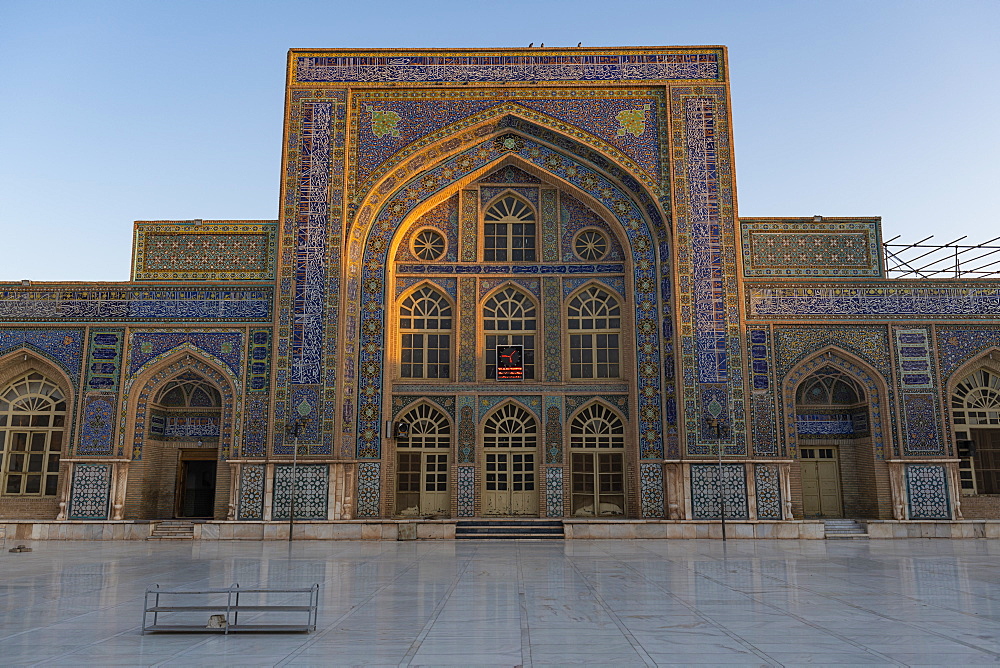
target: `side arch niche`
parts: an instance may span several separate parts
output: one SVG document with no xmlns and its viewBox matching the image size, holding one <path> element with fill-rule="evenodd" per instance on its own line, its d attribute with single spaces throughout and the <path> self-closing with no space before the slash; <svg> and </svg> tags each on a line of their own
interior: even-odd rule
<svg viewBox="0 0 1000 668">
<path fill-rule="evenodd" d="M 193 350 L 168 353 L 156 363 L 139 372 L 130 384 L 128 434 L 131 440 L 130 461 L 127 465 L 126 481 L 115 503 L 117 512 L 124 519 L 232 519 L 234 510 L 232 487 L 233 475 L 228 461 L 233 451 L 234 416 L 238 413 L 236 385 L 228 376 L 221 365 L 215 364 Z"/>
<path fill-rule="evenodd" d="M 1000 349 L 992 348 L 977 355 L 955 370 L 947 380 L 947 401 L 958 464 L 957 486 L 960 491 L 956 503 L 960 508 L 961 516 L 967 519 L 991 518 L 996 516 L 996 501 L 1000 494 Z"/>
<path fill-rule="evenodd" d="M 890 519 L 901 512 L 905 501 L 902 490 L 892 483 L 887 459 L 893 455 L 889 442 L 888 413 L 885 381 L 870 367 L 842 350 L 830 348 L 803 361 L 790 371 L 782 385 L 786 442 L 793 462 L 790 469 L 790 488 L 792 513 L 795 517 L 816 518 Z"/>
</svg>

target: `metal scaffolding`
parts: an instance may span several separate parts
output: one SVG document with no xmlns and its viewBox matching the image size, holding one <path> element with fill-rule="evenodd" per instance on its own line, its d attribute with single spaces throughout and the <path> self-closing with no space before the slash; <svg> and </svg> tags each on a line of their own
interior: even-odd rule
<svg viewBox="0 0 1000 668">
<path fill-rule="evenodd" d="M 1000 278 L 1000 245 L 996 245 L 1000 236 L 979 244 L 961 244 L 968 237 L 964 236 L 943 244 L 929 243 L 933 235 L 911 244 L 895 243 L 901 234 L 883 243 L 886 272 L 888 278 L 942 279 Z"/>
</svg>

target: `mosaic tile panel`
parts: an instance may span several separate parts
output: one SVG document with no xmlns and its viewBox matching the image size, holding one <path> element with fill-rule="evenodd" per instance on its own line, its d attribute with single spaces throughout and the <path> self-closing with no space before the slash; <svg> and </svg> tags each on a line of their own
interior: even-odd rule
<svg viewBox="0 0 1000 668">
<path fill-rule="evenodd" d="M 616 408 L 624 415 L 629 415 L 628 400 L 628 394 L 607 394 L 595 395 L 588 394 L 584 395 L 565 395 L 564 399 L 566 408 L 567 419 L 573 415 L 578 409 L 593 400 L 596 399 Z"/>
<path fill-rule="evenodd" d="M 396 278 L 396 283 L 395 296 L 397 300 L 406 292 L 420 284 L 430 284 L 444 293 L 450 296 L 453 300 L 457 300 L 457 278 L 440 277 L 406 276 Z"/>
<path fill-rule="evenodd" d="M 760 319 L 791 318 L 843 319 L 848 318 L 897 319 L 939 319 L 995 318 L 1000 315 L 1000 285 L 965 284 L 945 287 L 927 287 L 888 285 L 881 282 L 862 286 L 847 285 L 843 286 L 748 286 L 746 293 L 747 317 Z"/>
<path fill-rule="evenodd" d="M 73 290 L 38 288 L 19 289 L 15 288 L 0 289 L 0 321 L 115 322 L 131 322 L 157 320 L 180 321 L 242 321 L 257 322 L 270 320 L 273 290 L 267 286 L 239 289 L 209 289 L 169 288 L 143 289 L 123 285 L 114 288 Z"/>
<path fill-rule="evenodd" d="M 748 519 L 748 513 L 745 468 L 743 464 L 725 464 L 721 467 L 722 475 L 720 482 L 720 469 L 719 465 L 701 464 L 692 464 L 690 468 L 691 474 L 692 519 L 719 519 L 722 515 L 723 498 L 726 519 Z"/>
<path fill-rule="evenodd" d="M 540 179 L 512 165 L 507 165 L 478 180 L 479 184 L 489 184 L 493 183 L 504 184 L 541 184 Z"/>
<path fill-rule="evenodd" d="M 277 221 L 202 221 L 198 224 L 163 221 L 138 221 L 134 227 L 132 280 L 144 281 L 157 280 L 274 280 L 277 249 Z"/>
<path fill-rule="evenodd" d="M 714 49 L 684 49 L 671 52 L 663 50 L 635 50 L 625 54 L 610 54 L 605 50 L 583 50 L 572 53 L 540 51 L 529 55 L 482 51 L 475 53 L 460 51 L 430 55 L 419 55 L 402 50 L 373 56 L 368 52 L 330 54 L 322 51 L 295 54 L 292 83 L 351 82 L 379 83 L 422 82 L 456 83 L 480 82 L 639 81 L 702 79 L 719 80 L 724 77 L 722 52 Z"/>
<path fill-rule="evenodd" d="M 475 190 L 462 190 L 461 195 L 460 223 L 461 227 L 461 254 L 463 262 L 476 262 L 478 258 L 478 203 L 479 205 L 478 194 Z"/>
<path fill-rule="evenodd" d="M 111 464 L 92 464 L 74 463 L 73 467 L 72 486 L 68 515 L 69 520 L 107 520 L 109 516 L 111 477 Z"/>
<path fill-rule="evenodd" d="M 270 374 L 272 333 L 270 329 L 251 329 L 248 338 L 248 355 L 247 366 L 246 389 L 248 393 L 267 393 L 270 388 Z"/>
<path fill-rule="evenodd" d="M 130 377 L 134 377 L 141 367 L 175 348 L 188 344 L 210 355 L 226 365 L 237 378 L 242 374 L 241 362 L 243 333 L 238 331 L 228 332 L 214 332 L 181 330 L 167 332 L 133 331 L 130 336 L 128 351 L 128 371 Z"/>
<path fill-rule="evenodd" d="M 597 283 L 607 287 L 616 292 L 624 299 L 626 295 L 626 290 L 624 278 L 617 276 L 599 276 L 595 277 L 566 277 L 562 279 L 563 291 L 564 298 L 568 298 L 574 292 L 587 283 Z"/>
<path fill-rule="evenodd" d="M 975 327 L 947 328 L 937 327 L 937 339 L 939 347 L 939 362 L 942 379 L 948 379 L 961 366 L 970 360 L 984 353 L 994 347 L 1000 347 L 1000 330 L 994 327 Z"/>
<path fill-rule="evenodd" d="M 897 364 L 899 372 L 900 386 L 903 391 L 933 389 L 934 384 L 929 335 L 928 329 L 923 328 L 895 329 Z"/>
<path fill-rule="evenodd" d="M 245 397 L 244 406 L 245 422 L 243 436 L 242 455 L 246 457 L 262 457 L 266 455 L 268 431 L 269 396 L 259 394 L 250 394 Z"/>
<path fill-rule="evenodd" d="M 766 328 L 750 328 L 748 332 L 751 382 L 751 390 L 756 391 L 765 391 L 769 389 L 770 382 L 769 357 L 769 349 L 768 345 L 769 333 Z"/>
<path fill-rule="evenodd" d="M 621 263 L 599 264 L 551 265 L 534 265 L 530 264 L 508 265 L 486 264 L 481 265 L 471 264 L 434 263 L 436 264 L 401 264 L 396 267 L 397 272 L 403 274 L 474 274 L 513 275 L 567 274 L 622 273 L 625 266 Z"/>
<path fill-rule="evenodd" d="M 392 415 L 394 420 L 397 417 L 412 404 L 419 401 L 424 400 L 430 401 L 440 407 L 444 413 L 454 420 L 455 416 L 456 399 L 454 395 L 422 395 L 394 395 L 392 399 Z"/>
<path fill-rule="evenodd" d="M 564 440 L 562 427 L 563 421 L 561 416 L 562 396 L 546 396 L 544 398 L 545 408 L 545 464 L 563 464 L 563 446 Z"/>
<path fill-rule="evenodd" d="M 476 279 L 472 277 L 460 277 L 459 282 L 459 301 L 458 374 L 459 382 L 475 382 L 477 378 L 476 369 L 476 315 L 478 311 L 476 295 Z"/>
<path fill-rule="evenodd" d="M 559 198 L 558 193 L 555 189 L 543 188 L 541 192 L 540 220 L 541 238 L 541 257 L 544 262 L 558 262 L 558 248 L 560 236 L 559 227 Z"/>
<path fill-rule="evenodd" d="M 505 285 L 513 285 L 522 288 L 537 298 L 541 298 L 540 279 L 534 278 L 517 278 L 506 277 L 502 278 L 478 278 L 479 288 L 479 300 L 483 301 L 488 294 L 498 288 Z"/>
<path fill-rule="evenodd" d="M 923 465 L 911 464 L 906 466 L 906 480 L 909 511 L 909 519 L 951 519 L 951 513 L 946 468 L 941 465 Z"/>
<path fill-rule="evenodd" d="M 542 419 L 542 397 L 539 395 L 481 395 L 478 399 L 478 418 L 480 422 L 495 408 L 499 405 L 509 400 L 517 403 L 532 412 L 540 422 Z"/>
<path fill-rule="evenodd" d="M 757 518 L 768 520 L 779 520 L 783 519 L 779 472 L 779 466 L 758 464 L 754 466 Z"/>
<path fill-rule="evenodd" d="M 75 384 L 80 382 L 83 360 L 83 329 L 44 328 L 46 329 L 21 329 L 0 329 L 0 356 L 22 347 L 35 351 L 64 369 Z"/>
<path fill-rule="evenodd" d="M 766 393 L 752 394 L 750 400 L 753 450 L 754 456 L 778 456 L 779 448 L 777 428 L 777 419 L 775 413 L 774 397 L 770 392 Z"/>
<path fill-rule="evenodd" d="M 664 502 L 664 492 L 663 469 L 662 464 L 658 463 L 642 462 L 640 466 L 640 485 L 641 513 L 643 518 L 663 518 L 665 513 Z"/>
<path fill-rule="evenodd" d="M 784 377 L 793 366 L 803 359 L 829 346 L 835 346 L 853 354 L 869 363 L 887 378 L 892 376 L 892 365 L 887 328 L 883 326 L 825 325 L 818 326 L 774 326 L 774 346 L 776 365 L 776 373 L 779 378 Z"/>
<path fill-rule="evenodd" d="M 480 205 L 485 209 L 489 208 L 489 204 L 495 199 L 505 192 L 511 192 L 528 202 L 537 209 L 539 205 L 539 190 L 537 187 L 513 186 L 481 186 L 479 190 L 480 194 Z"/>
<path fill-rule="evenodd" d="M 83 418 L 76 449 L 76 454 L 91 456 L 112 456 L 114 452 L 113 434 L 116 411 L 116 395 L 93 395 L 86 398 L 83 413 Z"/>
<path fill-rule="evenodd" d="M 564 491 L 564 468 L 556 466 L 552 466 L 545 469 L 546 491 L 546 517 L 557 518 L 564 516 L 564 505 L 563 501 Z"/>
<path fill-rule="evenodd" d="M 745 218 L 740 221 L 745 276 L 800 276 L 823 277 L 846 276 L 882 276 L 882 248 L 879 230 L 880 218 L 847 219 L 841 218 L 824 218 L 821 222 L 810 219 L 773 219 Z"/>
<path fill-rule="evenodd" d="M 90 331 L 90 336 L 86 369 L 86 391 L 96 391 L 110 393 L 117 392 L 121 370 L 121 358 L 124 335 L 124 329 L 98 329 Z"/>
<path fill-rule="evenodd" d="M 299 448 L 306 446 L 310 455 L 329 454 L 326 443 L 322 442 L 320 434 L 320 421 L 318 417 L 320 402 L 320 390 L 319 386 L 303 385 L 297 385 L 292 387 L 290 394 L 289 405 L 293 419 L 304 419 L 299 431 Z M 293 436 L 285 433 L 285 437 L 281 443 L 275 443 L 273 447 L 274 453 L 288 455 L 292 454 L 294 446 Z"/>
<path fill-rule="evenodd" d="M 574 253 L 573 242 L 578 232 L 585 228 L 596 228 L 604 232 L 608 240 L 608 250 L 605 256 L 601 258 L 601 262 L 620 262 L 624 260 L 624 253 L 617 239 L 604 219 L 577 199 L 564 192 L 560 196 L 562 229 L 561 246 L 560 251 L 563 262 L 581 262 L 580 258 Z"/>
<path fill-rule="evenodd" d="M 904 428 L 904 455 L 945 455 L 945 449 L 940 433 L 940 423 L 937 408 L 936 395 L 928 393 L 908 393 L 903 395 L 902 402 L 902 409 Z"/>
<path fill-rule="evenodd" d="M 446 240 L 446 247 L 442 260 L 453 262 L 458 261 L 459 195 L 456 194 L 433 208 L 411 224 L 406 231 L 397 249 L 395 257 L 396 262 L 422 262 L 419 258 L 414 255 L 411 247 L 414 236 L 421 230 L 431 227 L 439 231 Z"/>
<path fill-rule="evenodd" d="M 272 506 L 272 520 L 288 520 L 292 514 L 292 505 L 294 501 L 294 519 L 308 520 L 313 519 L 320 520 L 328 518 L 329 465 L 300 464 L 294 467 L 290 465 L 275 465 L 274 477 L 274 488 Z"/>
<path fill-rule="evenodd" d="M 476 439 L 475 397 L 462 395 L 459 399 L 459 411 L 460 417 L 458 431 L 458 463 L 475 463 Z"/>
<path fill-rule="evenodd" d="M 544 378 L 546 382 L 560 382 L 562 378 L 562 354 L 561 321 L 562 303 L 560 292 L 560 279 L 556 277 L 542 277 L 543 287 L 542 309 L 544 326 Z"/>
<path fill-rule="evenodd" d="M 457 517 L 471 517 L 475 516 L 475 498 L 476 494 L 475 475 L 475 466 L 460 466 L 456 468 L 456 483 Z"/>
<path fill-rule="evenodd" d="M 241 467 L 239 500 L 238 504 L 240 520 L 263 520 L 266 466 L 262 465 L 245 464 Z"/>
<path fill-rule="evenodd" d="M 357 518 L 375 518 L 380 516 L 380 462 L 361 462 L 357 464 L 358 478 L 358 495 Z"/>
</svg>

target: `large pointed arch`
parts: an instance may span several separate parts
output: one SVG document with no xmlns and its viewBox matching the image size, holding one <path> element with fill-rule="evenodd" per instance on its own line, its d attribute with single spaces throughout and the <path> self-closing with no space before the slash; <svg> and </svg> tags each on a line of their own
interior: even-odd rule
<svg viewBox="0 0 1000 668">
<path fill-rule="evenodd" d="M 827 346 L 804 359 L 790 369 L 781 382 L 781 401 L 785 442 L 788 455 L 797 462 L 802 448 L 797 427 L 797 410 L 796 393 L 801 383 L 823 368 L 830 367 L 852 379 L 865 392 L 870 436 L 865 440 L 870 442 L 858 456 L 863 456 L 867 459 L 850 471 L 852 479 L 863 474 L 871 479 L 861 487 L 858 498 L 849 504 L 845 496 L 843 511 L 850 516 L 859 512 L 866 516 L 886 519 L 899 514 L 900 494 L 892 482 L 887 460 L 893 458 L 897 451 L 893 444 L 886 380 L 872 367 L 860 358 L 837 346 Z M 791 474 L 792 503 L 795 514 L 802 515 L 802 479 L 796 462 Z"/>
<path fill-rule="evenodd" d="M 555 147 L 501 125 L 473 135 L 473 141 L 466 143 L 416 176 L 409 167 L 387 177 L 377 195 L 367 198 L 348 239 L 347 313 L 360 313 L 360 322 L 348 321 L 345 350 L 349 358 L 358 349 L 366 358 L 357 377 L 350 368 L 345 374 L 344 397 L 358 396 L 356 456 L 363 458 L 380 457 L 384 335 L 384 310 L 377 306 L 384 298 L 386 255 L 399 224 L 428 199 L 440 199 L 508 163 L 558 184 L 618 225 L 626 238 L 632 265 L 627 269 L 634 286 L 636 309 L 635 337 L 639 372 L 637 382 L 640 451 L 642 457 L 663 457 L 666 432 L 669 452 L 676 452 L 676 425 L 663 423 L 664 409 L 674 405 L 673 359 L 666 359 L 660 334 L 673 332 L 669 246 L 666 233 L 653 225 L 634 194 L 610 174 L 579 158 L 564 147 Z M 345 415 L 353 415 L 352 406 L 346 406 Z M 353 425 L 345 422 L 344 429 L 349 434 Z"/>
</svg>

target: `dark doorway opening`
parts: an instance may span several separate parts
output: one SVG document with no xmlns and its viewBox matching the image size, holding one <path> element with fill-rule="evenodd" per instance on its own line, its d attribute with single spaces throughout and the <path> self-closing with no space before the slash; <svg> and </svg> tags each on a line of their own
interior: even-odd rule
<svg viewBox="0 0 1000 668">
<path fill-rule="evenodd" d="M 214 514 L 217 461 L 213 460 L 187 460 L 181 462 L 181 475 L 177 516 L 185 518 L 212 518 Z"/>
</svg>

